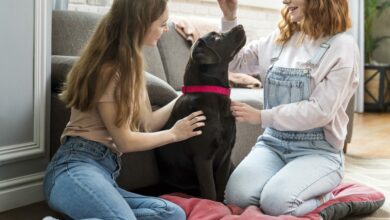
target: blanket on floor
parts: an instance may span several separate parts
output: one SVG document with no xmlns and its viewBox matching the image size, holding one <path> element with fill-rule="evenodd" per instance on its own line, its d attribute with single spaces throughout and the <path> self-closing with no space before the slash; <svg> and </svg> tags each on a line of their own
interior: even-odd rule
<svg viewBox="0 0 390 220">
<path fill-rule="evenodd" d="M 382 206 L 385 200 L 384 194 L 372 188 L 360 184 L 344 183 L 332 191 L 335 197 L 313 211 L 304 216 L 298 217 L 286 215 L 278 216 L 277 217 L 264 214 L 257 206 L 250 206 L 244 209 L 238 207 L 233 205 L 226 205 L 222 203 L 205 199 L 197 198 L 178 193 L 160 196 L 161 197 L 177 204 L 183 208 L 187 215 L 187 220 L 322 220 L 338 220 L 353 215 L 359 215 L 370 214 Z"/>
</svg>

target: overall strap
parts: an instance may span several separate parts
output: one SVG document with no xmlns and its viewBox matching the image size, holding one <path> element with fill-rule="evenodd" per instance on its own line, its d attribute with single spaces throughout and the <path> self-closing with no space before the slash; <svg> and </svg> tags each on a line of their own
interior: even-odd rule
<svg viewBox="0 0 390 220">
<path fill-rule="evenodd" d="M 330 38 L 327 42 L 321 44 L 320 47 L 320 48 L 314 57 L 311 58 L 307 63 L 308 65 L 312 65 L 314 66 L 318 64 L 327 51 L 330 47 L 332 42 L 338 34 L 336 34 L 331 37 Z"/>
</svg>

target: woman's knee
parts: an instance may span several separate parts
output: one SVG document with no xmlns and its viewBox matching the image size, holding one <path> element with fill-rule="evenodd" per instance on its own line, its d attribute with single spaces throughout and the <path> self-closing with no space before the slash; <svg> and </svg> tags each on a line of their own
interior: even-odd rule
<svg viewBox="0 0 390 220">
<path fill-rule="evenodd" d="M 259 206 L 260 194 L 263 187 L 263 181 L 258 180 L 254 180 L 250 178 L 248 172 L 239 172 L 238 173 L 236 169 L 230 177 L 225 190 L 225 203 L 229 204 L 233 204 L 238 206 L 244 208 L 251 205 Z"/>
<path fill-rule="evenodd" d="M 250 205 L 260 206 L 259 205 L 259 200 L 260 190 L 256 189 L 252 189 L 252 187 L 241 187 L 245 184 L 239 183 L 235 184 L 231 182 L 227 185 L 225 192 L 225 203 L 228 204 L 233 204 L 238 206 L 244 208 Z"/>
<path fill-rule="evenodd" d="M 250 205 L 260 206 L 259 205 L 259 198 L 245 191 L 237 190 L 233 192 L 226 192 L 225 195 L 225 203 L 228 204 L 233 204 L 238 206 L 242 208 L 244 208 Z"/>
<path fill-rule="evenodd" d="M 165 210 L 166 214 L 166 218 L 163 219 L 181 220 L 185 220 L 186 218 L 186 214 L 184 210 L 181 207 L 174 203 L 167 201 L 167 206 Z"/>
<path fill-rule="evenodd" d="M 298 207 L 298 203 L 299 201 L 290 193 L 285 188 L 277 186 L 269 187 L 266 186 L 262 192 L 261 194 L 260 203 L 260 207 L 262 211 L 266 214 L 274 216 L 277 216 L 285 214 L 290 214 L 294 211 L 294 207 Z"/>
</svg>

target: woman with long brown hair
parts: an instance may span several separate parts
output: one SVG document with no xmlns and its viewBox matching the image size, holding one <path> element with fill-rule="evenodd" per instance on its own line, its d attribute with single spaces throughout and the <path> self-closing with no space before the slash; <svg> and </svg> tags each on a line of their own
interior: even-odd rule
<svg viewBox="0 0 390 220">
<path fill-rule="evenodd" d="M 255 109 L 244 103 L 233 102 L 231 108 L 237 121 L 261 125 L 265 130 L 251 151 L 233 172 L 227 184 L 225 196 L 226 202 L 236 204 L 242 207 L 253 205 L 259 206 L 266 214 L 273 215 L 287 214 L 301 216 L 313 210 L 333 197 L 331 191 L 342 181 L 344 163 L 342 150 L 347 131 L 348 118 L 346 108 L 358 84 L 359 60 L 359 50 L 351 36 L 345 33 L 351 25 L 348 9 L 348 0 L 283 0 L 282 18 L 278 29 L 266 37 L 252 42 L 242 49 L 230 64 L 230 70 L 234 72 L 253 72 L 260 73 L 264 88 L 264 110 Z M 222 29 L 227 30 L 236 25 L 237 0 L 217 0 L 224 15 L 222 22 Z"/>
<path fill-rule="evenodd" d="M 80 58 L 70 70 L 60 98 L 71 110 L 71 117 L 61 137 L 61 146 L 52 159 L 47 169 L 44 182 L 44 192 L 50 207 L 74 219 L 185 219 L 185 212 L 178 206 L 163 199 L 143 196 L 123 190 L 114 182 L 120 171 L 120 155 L 123 153 L 149 150 L 170 143 L 187 139 L 202 133 L 195 128 L 203 127 L 205 118 L 202 112 L 196 112 L 178 121 L 171 129 L 159 131 L 167 121 L 176 100 L 152 113 L 146 88 L 143 67 L 142 49 L 144 45 L 155 46 L 162 33 L 167 31 L 167 0 L 114 0 L 110 11 L 103 17 L 96 30 L 81 54 Z"/>
</svg>

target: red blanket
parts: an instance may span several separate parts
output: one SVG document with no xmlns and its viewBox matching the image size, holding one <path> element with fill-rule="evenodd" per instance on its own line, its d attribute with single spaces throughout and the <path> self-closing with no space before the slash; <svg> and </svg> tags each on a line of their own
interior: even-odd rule
<svg viewBox="0 0 390 220">
<path fill-rule="evenodd" d="M 177 204 L 183 208 L 187 215 L 187 220 L 236 220 L 240 219 L 245 220 L 318 220 L 322 219 L 320 215 L 321 211 L 324 216 L 331 217 L 330 219 L 339 219 L 352 214 L 365 214 L 373 212 L 383 204 L 385 195 L 371 188 L 355 184 L 342 184 L 333 191 L 335 198 L 327 202 L 312 212 L 302 217 L 297 217 L 286 215 L 276 217 L 263 214 L 258 207 L 252 206 L 242 209 L 233 205 L 225 205 L 222 203 L 209 200 L 191 197 L 190 196 L 178 193 L 168 195 L 164 195 L 161 197 Z M 364 205 L 369 206 L 371 210 L 365 210 L 363 213 L 361 207 L 354 206 L 351 208 L 350 203 L 355 203 L 359 206 Z M 330 210 L 326 208 L 333 206 Z M 329 210 L 332 213 L 325 213 Z M 356 211 L 352 208 L 356 207 Z"/>
</svg>

